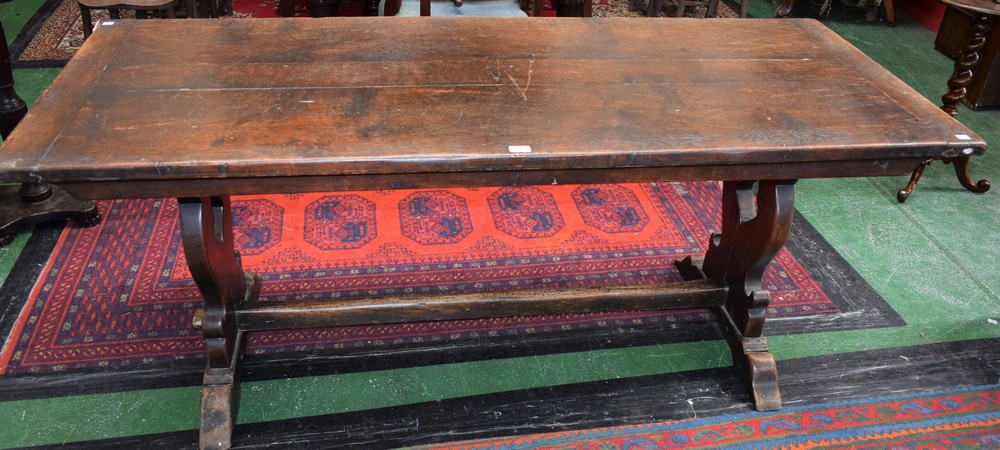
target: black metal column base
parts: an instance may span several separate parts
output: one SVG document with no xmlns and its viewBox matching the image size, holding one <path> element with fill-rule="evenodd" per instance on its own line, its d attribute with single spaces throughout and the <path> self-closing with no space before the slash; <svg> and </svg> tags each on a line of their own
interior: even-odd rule
<svg viewBox="0 0 1000 450">
<path fill-rule="evenodd" d="M 5 246 L 13 240 L 15 234 L 25 227 L 43 222 L 72 219 L 78 224 L 85 227 L 93 226 L 100 223 L 101 217 L 94 201 L 81 201 L 74 198 L 63 190 L 55 186 L 50 186 L 53 194 L 43 200 L 32 202 L 24 201 L 19 193 L 20 185 L 6 185 L 0 187 L 0 246 Z"/>
</svg>

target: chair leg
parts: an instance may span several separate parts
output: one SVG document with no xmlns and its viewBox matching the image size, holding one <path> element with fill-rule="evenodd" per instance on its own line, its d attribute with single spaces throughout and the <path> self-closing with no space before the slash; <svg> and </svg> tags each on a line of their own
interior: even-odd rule
<svg viewBox="0 0 1000 450">
<path fill-rule="evenodd" d="M 706 13 L 705 17 L 709 17 L 713 18 L 718 16 L 718 10 L 719 0 L 711 0 L 708 4 Z"/>
<path fill-rule="evenodd" d="M 80 4 L 81 16 L 84 40 L 86 40 L 91 34 L 93 30 L 93 24 L 91 14 L 91 9 L 88 7 Z"/>
<path fill-rule="evenodd" d="M 883 0 L 883 6 L 885 9 L 886 17 L 886 21 L 889 27 L 893 27 L 895 24 L 895 15 L 893 3 L 893 0 Z"/>
<path fill-rule="evenodd" d="M 295 0 L 279 0 L 278 5 L 276 11 L 277 15 L 283 17 L 293 17 L 295 12 Z"/>
<path fill-rule="evenodd" d="M 116 9 L 109 9 L 109 17 L 112 19 L 116 20 L 120 20 L 121 18 L 120 10 Z"/>
<path fill-rule="evenodd" d="M 658 17 L 662 6 L 662 0 L 648 0 L 647 7 L 647 17 Z"/>
<path fill-rule="evenodd" d="M 675 5 L 676 3 L 676 6 L 675 17 L 680 18 L 684 16 L 684 13 L 687 5 L 687 1 L 685 0 L 676 0 Z"/>
<path fill-rule="evenodd" d="M 750 0 L 741 0 L 739 17 L 742 18 L 747 18 L 748 16 L 748 12 L 749 4 Z"/>
</svg>

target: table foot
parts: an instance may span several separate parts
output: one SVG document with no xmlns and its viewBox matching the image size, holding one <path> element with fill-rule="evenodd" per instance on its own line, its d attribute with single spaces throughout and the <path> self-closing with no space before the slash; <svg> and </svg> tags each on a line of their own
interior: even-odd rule
<svg viewBox="0 0 1000 450">
<path fill-rule="evenodd" d="M 27 183 L 20 186 L 14 185 L 0 186 L 0 247 L 10 243 L 17 232 L 27 226 L 45 222 L 71 219 L 80 226 L 89 227 L 100 223 L 101 218 L 95 202 L 77 200 L 60 188 L 44 183 Z"/>
<path fill-rule="evenodd" d="M 772 411 L 781 409 L 782 403 L 778 382 L 776 362 L 767 345 L 766 339 L 762 337 L 751 338 L 743 337 L 725 308 L 715 308 L 714 312 L 731 351 L 734 364 L 751 393 L 755 408 L 759 411 Z"/>
<path fill-rule="evenodd" d="M 243 332 L 238 332 L 236 339 L 236 353 L 229 368 L 210 368 L 206 370 L 201 395 L 201 421 L 199 441 L 201 449 L 223 450 L 231 447 L 231 438 L 235 423 L 239 405 L 240 392 L 239 373 L 241 369 L 243 347 L 245 340 Z"/>
<path fill-rule="evenodd" d="M 981 179 L 976 182 L 973 182 L 968 172 L 968 168 L 970 157 L 956 157 L 954 158 L 943 158 L 942 161 L 947 164 L 951 162 L 954 166 L 956 174 L 961 185 L 971 192 L 978 193 L 985 193 L 990 189 L 991 185 L 989 181 L 985 179 Z"/>
</svg>

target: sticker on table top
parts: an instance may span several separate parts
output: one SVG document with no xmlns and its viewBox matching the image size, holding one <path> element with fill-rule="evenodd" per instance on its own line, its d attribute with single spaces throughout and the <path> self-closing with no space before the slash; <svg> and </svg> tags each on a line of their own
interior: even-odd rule
<svg viewBox="0 0 1000 450">
<path fill-rule="evenodd" d="M 969 135 L 963 134 L 956 134 L 955 137 L 961 140 L 971 140 L 971 138 Z"/>
<path fill-rule="evenodd" d="M 104 22 L 101 22 L 102 27 L 103 26 L 108 26 L 113 25 L 116 23 L 113 21 L 108 21 Z"/>
<path fill-rule="evenodd" d="M 526 145 L 511 145 L 513 146 L 508 146 L 508 151 L 511 153 L 531 153 L 532 151 L 531 147 Z"/>
</svg>

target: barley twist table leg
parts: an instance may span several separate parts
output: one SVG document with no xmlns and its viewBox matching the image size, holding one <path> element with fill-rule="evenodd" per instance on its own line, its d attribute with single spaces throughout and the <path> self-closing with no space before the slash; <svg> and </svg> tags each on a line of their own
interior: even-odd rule
<svg viewBox="0 0 1000 450">
<path fill-rule="evenodd" d="M 966 88 L 973 78 L 973 71 L 979 63 L 982 49 L 985 45 L 989 26 L 989 16 L 985 14 L 976 14 L 972 24 L 972 30 L 969 40 L 963 48 L 960 56 L 956 61 L 953 75 L 948 81 L 949 91 L 942 96 L 942 110 L 953 116 L 957 114 L 959 105 L 966 95 Z"/>
</svg>

